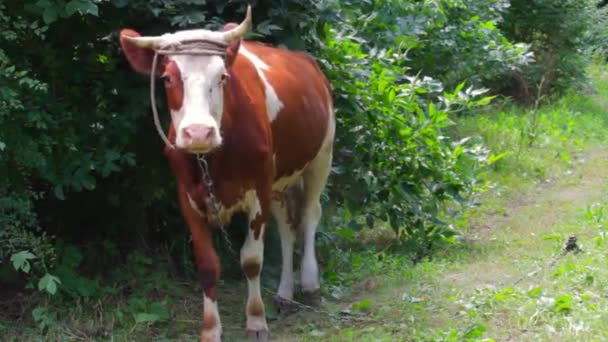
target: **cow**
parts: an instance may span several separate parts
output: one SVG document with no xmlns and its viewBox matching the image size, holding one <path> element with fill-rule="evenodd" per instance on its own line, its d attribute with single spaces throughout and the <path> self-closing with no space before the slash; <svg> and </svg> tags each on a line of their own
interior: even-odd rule
<svg viewBox="0 0 608 342">
<path fill-rule="evenodd" d="M 304 298 L 319 299 L 319 277 L 315 249 L 315 233 L 322 214 L 320 195 L 324 190 L 331 168 L 335 126 L 331 85 L 311 55 L 242 39 L 252 23 L 251 8 L 247 7 L 246 17 L 240 24 L 228 23 L 219 31 L 200 29 L 180 31 L 152 37 L 143 37 L 132 29 L 121 29 L 119 36 L 121 46 L 131 67 L 136 71 L 163 81 L 171 122 L 165 141 L 164 152 L 176 180 L 179 202 L 183 217 L 190 231 L 197 270 L 203 288 L 203 311 L 201 341 L 220 341 L 222 333 L 217 298 L 217 286 L 220 275 L 220 261 L 212 242 L 212 235 L 223 225 L 228 223 L 236 212 L 245 212 L 248 219 L 247 237 L 240 251 L 240 264 L 247 280 L 246 334 L 255 340 L 266 340 L 269 334 L 261 292 L 260 277 L 262 269 L 265 227 L 272 215 L 276 220 L 281 241 L 282 267 L 276 299 L 279 304 L 291 302 L 294 294 L 293 258 L 296 239 L 301 238 L 302 248 L 300 283 Z"/>
</svg>

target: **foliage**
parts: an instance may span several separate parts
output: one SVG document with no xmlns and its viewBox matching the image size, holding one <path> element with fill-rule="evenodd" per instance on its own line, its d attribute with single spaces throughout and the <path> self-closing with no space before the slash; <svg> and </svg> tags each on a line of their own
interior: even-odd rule
<svg viewBox="0 0 608 342">
<path fill-rule="evenodd" d="M 151 34 L 193 26 L 220 28 L 223 19 L 240 20 L 246 3 L 230 4 L 218 1 L 152 1 L 132 0 L 101 2 L 89 0 L 59 1 L 32 1 L 5 1 L 0 5 L 1 45 L 0 168 L 4 173 L 0 180 L 0 192 L 5 200 L 1 204 L 4 241 L 22 241 L 3 249 L 3 259 L 22 251 L 34 251 L 37 277 L 44 277 L 47 271 L 56 269 L 55 276 L 71 279 L 65 263 L 57 263 L 53 244 L 66 240 L 61 246 L 88 244 L 81 264 L 68 263 L 72 268 L 90 266 L 105 258 L 105 241 L 113 241 L 119 251 L 136 243 L 131 236 L 139 236 L 147 244 L 176 239 L 173 227 L 180 224 L 167 167 L 159 152 L 161 146 L 147 117 L 146 82 L 129 69 L 115 39 L 118 28 L 129 26 Z M 353 170 L 354 183 L 343 173 L 344 190 L 331 192 L 337 202 L 344 203 L 364 185 L 372 189 L 368 195 L 358 193 L 349 206 L 354 210 L 367 203 L 388 200 L 376 216 L 398 227 L 406 223 L 410 232 L 416 232 L 416 227 L 429 227 L 420 231 L 424 237 L 440 210 L 440 202 L 467 188 L 471 175 L 461 176 L 468 149 L 452 145 L 439 131 L 450 122 L 442 105 L 430 105 L 426 97 L 440 95 L 441 86 L 430 78 L 408 79 L 400 72 L 407 66 L 406 51 L 410 46 L 389 48 L 390 40 L 379 42 L 376 52 L 370 51 L 374 46 L 363 41 L 364 37 L 390 31 L 390 27 L 356 31 L 365 22 L 376 25 L 386 18 L 358 18 L 355 3 L 346 3 L 342 13 L 337 2 L 319 2 L 292 0 L 278 6 L 262 3 L 256 9 L 255 35 L 294 48 L 307 48 L 321 59 L 336 88 L 340 121 L 339 146 L 353 146 L 358 150 L 339 152 L 337 158 L 343 170 Z M 340 28 L 351 32 L 345 38 L 330 21 L 337 16 L 346 22 Z M 41 288 L 54 292 L 55 278 L 46 277 Z M 358 129 L 378 123 L 375 129 L 355 140 Z M 385 10 L 401 7 L 401 3 L 377 2 Z M 366 95 L 361 86 L 372 83 L 371 93 Z M 400 183 L 403 176 L 411 177 L 406 186 Z M 387 152 L 388 165 L 378 154 Z M 411 159 L 399 158 L 402 153 L 412 154 Z M 52 242 L 51 236 L 59 236 L 60 240 Z M 69 289 L 70 280 L 62 284 Z M 344 58 L 351 53 L 353 61 Z M 372 146 L 369 151 L 360 144 Z"/>
<path fill-rule="evenodd" d="M 110 0 L 11 0 L 0 3 L 0 234 L 0 261 L 22 276 L 9 279 L 64 299 L 95 299 L 125 279 L 107 270 L 107 265 L 124 263 L 137 265 L 128 273 L 143 278 L 153 262 L 145 258 L 162 250 L 179 266 L 190 263 L 189 241 L 175 201 L 174 182 L 160 152 L 162 147 L 148 116 L 147 80 L 131 71 L 115 39 L 120 28 L 131 27 L 149 35 L 193 27 L 221 28 L 225 21 L 240 21 L 247 3 L 212 0 Z M 456 114 L 473 114 L 492 99 L 482 86 L 496 92 L 513 70 L 524 68 L 531 60 L 527 45 L 503 32 L 510 11 L 505 0 L 340 1 L 289 0 L 278 2 L 261 1 L 254 4 L 255 27 L 249 37 L 296 49 L 309 50 L 319 61 L 334 87 L 338 122 L 335 167 L 328 193 L 337 218 L 332 221 L 336 234 L 348 235 L 366 225 L 377 229 L 389 224 L 400 239 L 401 247 L 423 256 L 439 243 L 454 240 L 455 230 L 448 220 L 470 203 L 470 195 L 479 189 L 479 168 L 500 159 L 466 136 L 450 137 Z M 53 314 L 37 311 L 41 323 Z M 166 318 L 150 308 L 158 321 Z M 148 316 L 140 316 L 140 321 L 153 320 Z"/>
<path fill-rule="evenodd" d="M 376 2 L 368 6 L 382 6 L 369 15 L 364 15 L 365 5 L 361 11 L 352 3 L 341 3 L 335 14 L 340 20 L 339 28 L 326 23 L 318 37 L 316 55 L 323 65 L 335 90 L 338 126 L 337 132 L 336 171 L 338 175 L 332 179 L 331 198 L 340 206 L 345 206 L 357 214 L 350 222 L 355 228 L 363 223 L 361 217 L 372 228 L 377 221 L 388 222 L 412 252 L 425 254 L 435 244 L 456 233 L 440 219 L 446 203 L 453 201 L 466 205 L 467 198 L 476 187 L 475 170 L 486 162 L 487 150 L 469 143 L 468 139 L 453 141 L 442 132 L 452 124 L 448 114 L 453 111 L 468 110 L 488 103 L 491 97 L 479 97 L 484 91 L 458 84 L 452 92 L 446 92 L 439 81 L 427 76 L 408 75 L 410 61 L 407 56 L 415 51 L 416 44 L 401 44 L 398 37 L 391 34 L 393 26 L 383 24 L 399 17 L 399 12 L 391 13 L 388 8 L 401 9 L 400 3 Z M 380 17 L 387 10 L 392 16 Z"/>
<path fill-rule="evenodd" d="M 588 63 L 590 55 L 594 50 L 604 50 L 607 44 L 605 29 L 608 16 L 605 8 L 598 9 L 598 0 L 586 0 L 582 1 L 574 0 L 513 0 L 503 21 L 500 26 L 502 30 L 509 39 L 530 44 L 535 56 L 536 62 L 525 67 L 515 79 L 518 96 L 525 101 L 531 102 L 537 95 L 549 95 L 556 91 L 561 92 L 582 79 L 585 67 Z"/>
<path fill-rule="evenodd" d="M 147 143 L 138 129 L 137 120 L 142 117 L 144 104 L 134 95 L 143 86 L 127 74 L 120 71 L 120 51 L 105 38 L 123 18 L 112 16 L 113 5 L 81 0 L 65 2 L 59 1 L 12 1 L 0 3 L 0 64 L 2 68 L 0 75 L 0 192 L 2 259 L 22 250 L 34 250 L 37 276 L 42 276 L 40 288 L 54 293 L 55 279 L 41 272 L 55 266 L 55 252 L 49 237 L 56 234 L 77 241 L 91 235 L 93 230 L 108 231 L 109 224 L 118 223 L 115 232 L 146 216 L 132 218 L 124 214 L 137 208 L 147 208 L 163 194 L 160 181 L 145 183 L 163 173 L 148 172 L 136 178 L 127 176 L 127 169 L 133 174 L 137 154 L 140 160 L 146 160 Z M 110 10 L 103 19 L 99 15 L 99 8 Z M 100 185 L 105 191 L 92 192 Z M 139 196 L 132 196 L 127 189 L 134 191 Z M 113 216 L 118 219 L 104 220 Z"/>
<path fill-rule="evenodd" d="M 464 137 L 476 134 L 495 155 L 491 168 L 502 178 L 490 179 L 502 188 L 517 191 L 515 183 L 522 183 L 522 178 L 533 181 L 544 181 L 555 173 L 556 165 L 560 167 L 570 167 L 576 160 L 574 155 L 586 146 L 596 144 L 605 140 L 604 128 L 608 123 L 608 118 L 602 101 L 608 90 L 604 66 L 593 66 L 587 70 L 593 81 L 594 94 L 586 94 L 576 90 L 569 90 L 560 99 L 539 108 L 530 108 L 509 104 L 496 105 L 484 116 L 461 117 L 449 135 Z"/>
<path fill-rule="evenodd" d="M 464 80 L 478 87 L 485 86 L 497 87 L 511 71 L 531 62 L 531 55 L 526 44 L 516 43 L 507 39 L 497 26 L 502 22 L 502 17 L 509 5 L 509 1 L 501 0 L 466 0 L 388 1 L 366 1 L 363 6 L 358 2 L 340 2 L 336 11 L 347 12 L 350 18 L 355 18 L 352 23 L 358 35 L 377 47 L 396 48 L 407 53 L 402 57 L 409 70 L 441 80 L 449 89 L 456 86 Z"/>
</svg>

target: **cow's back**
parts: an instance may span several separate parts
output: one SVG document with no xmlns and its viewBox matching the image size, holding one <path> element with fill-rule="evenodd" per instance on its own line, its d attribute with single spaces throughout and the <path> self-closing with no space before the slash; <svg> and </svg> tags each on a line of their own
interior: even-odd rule
<svg viewBox="0 0 608 342">
<path fill-rule="evenodd" d="M 317 155 L 324 144 L 330 144 L 333 137 L 333 106 L 330 85 L 312 57 L 304 53 L 275 48 L 262 44 L 250 42 L 244 42 L 241 47 L 240 56 L 237 61 L 243 63 L 248 62 L 238 60 L 245 56 L 249 63 L 253 63 L 263 74 L 261 78 L 265 85 L 268 116 L 271 122 L 275 163 L 275 180 L 289 176 L 303 169 Z"/>
</svg>

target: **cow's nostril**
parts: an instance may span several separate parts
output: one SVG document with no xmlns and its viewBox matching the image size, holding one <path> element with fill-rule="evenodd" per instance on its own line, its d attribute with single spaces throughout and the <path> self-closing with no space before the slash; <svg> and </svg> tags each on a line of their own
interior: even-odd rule
<svg viewBox="0 0 608 342">
<path fill-rule="evenodd" d="M 190 139 L 192 138 L 190 132 L 191 131 L 187 128 L 183 130 L 183 135 L 185 139 Z"/>
<path fill-rule="evenodd" d="M 214 129 L 213 127 L 209 127 L 206 135 L 206 139 L 212 139 L 214 135 Z"/>
<path fill-rule="evenodd" d="M 199 142 L 212 140 L 211 139 L 214 137 L 215 131 L 214 127 L 205 126 L 205 125 L 194 124 L 184 128 L 182 133 L 184 138 L 185 139 Z"/>
</svg>

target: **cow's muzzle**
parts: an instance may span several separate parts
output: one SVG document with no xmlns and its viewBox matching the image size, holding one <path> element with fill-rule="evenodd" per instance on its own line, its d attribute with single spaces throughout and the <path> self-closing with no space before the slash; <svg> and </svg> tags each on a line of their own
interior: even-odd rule
<svg viewBox="0 0 608 342">
<path fill-rule="evenodd" d="M 219 146 L 218 143 L 216 128 L 210 126 L 199 124 L 192 124 L 182 129 L 182 140 L 183 144 L 181 147 L 191 153 L 205 153 L 210 151 Z"/>
</svg>

